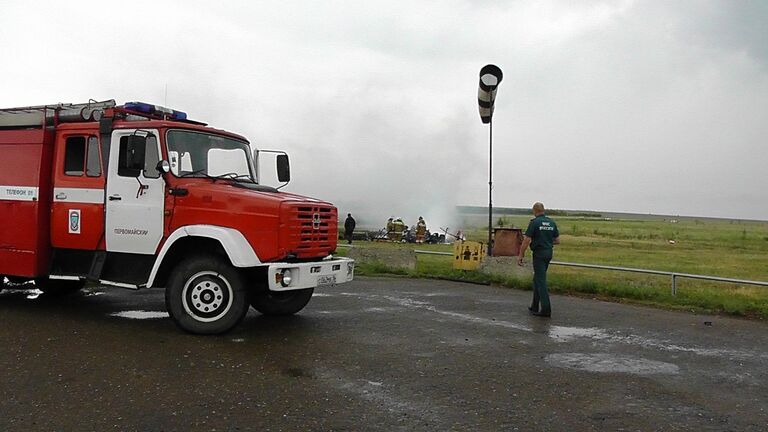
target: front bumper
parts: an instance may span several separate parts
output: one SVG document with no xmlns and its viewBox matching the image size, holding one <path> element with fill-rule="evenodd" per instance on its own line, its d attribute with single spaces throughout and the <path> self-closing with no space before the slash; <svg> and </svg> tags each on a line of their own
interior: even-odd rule
<svg viewBox="0 0 768 432">
<path fill-rule="evenodd" d="M 271 291 L 286 291 L 329 286 L 352 281 L 354 276 L 354 260 L 347 258 L 335 258 L 315 262 L 297 263 L 272 263 L 268 264 L 267 276 L 268 286 Z M 290 270 L 291 283 L 286 286 L 281 282 L 285 270 Z"/>
</svg>

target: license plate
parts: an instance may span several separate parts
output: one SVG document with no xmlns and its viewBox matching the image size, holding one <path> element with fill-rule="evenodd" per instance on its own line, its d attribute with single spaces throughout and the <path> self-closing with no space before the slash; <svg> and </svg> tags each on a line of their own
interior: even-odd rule
<svg viewBox="0 0 768 432">
<path fill-rule="evenodd" d="M 318 287 L 329 286 L 334 285 L 336 282 L 336 275 L 325 275 L 327 276 L 322 276 L 318 277 Z"/>
</svg>

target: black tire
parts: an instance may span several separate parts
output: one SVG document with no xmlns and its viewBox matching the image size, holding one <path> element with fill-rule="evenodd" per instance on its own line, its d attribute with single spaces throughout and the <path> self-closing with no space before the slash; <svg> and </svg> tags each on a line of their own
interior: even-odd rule
<svg viewBox="0 0 768 432">
<path fill-rule="evenodd" d="M 70 280 L 50 279 L 46 276 L 41 278 L 35 278 L 34 280 L 36 288 L 40 290 L 45 294 L 49 296 L 61 296 L 75 293 L 81 290 L 85 286 L 86 281 L 82 279 L 78 280 Z"/>
<path fill-rule="evenodd" d="M 248 293 L 239 272 L 227 262 L 219 258 L 211 256 L 196 256 L 181 261 L 173 271 L 165 291 L 165 301 L 167 310 L 178 327 L 188 332 L 196 334 L 219 334 L 229 331 L 240 323 L 248 310 Z"/>
<path fill-rule="evenodd" d="M 5 276 L 1 275 L 0 276 L 0 292 L 2 292 L 5 287 L 6 283 L 5 282 Z"/>
<path fill-rule="evenodd" d="M 314 287 L 309 289 L 286 291 L 280 292 L 264 290 L 254 293 L 251 299 L 251 306 L 264 315 L 279 316 L 291 315 L 301 311 L 307 304 L 313 295 Z"/>
</svg>

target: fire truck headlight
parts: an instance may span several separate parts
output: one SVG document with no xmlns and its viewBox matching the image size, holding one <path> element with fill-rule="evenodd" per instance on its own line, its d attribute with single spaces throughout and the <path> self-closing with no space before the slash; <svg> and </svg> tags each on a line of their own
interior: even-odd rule
<svg viewBox="0 0 768 432">
<path fill-rule="evenodd" d="M 292 276 L 291 271 L 290 269 L 286 269 L 281 272 L 281 277 L 282 275 L 280 282 L 282 286 L 287 287 L 291 284 L 292 280 Z"/>
</svg>

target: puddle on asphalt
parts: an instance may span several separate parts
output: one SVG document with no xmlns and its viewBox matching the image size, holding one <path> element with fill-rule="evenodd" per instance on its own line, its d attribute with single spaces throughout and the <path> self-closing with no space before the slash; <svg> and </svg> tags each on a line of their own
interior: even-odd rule
<svg viewBox="0 0 768 432">
<path fill-rule="evenodd" d="M 478 302 L 486 304 L 496 304 L 511 305 L 509 306 L 515 305 L 515 302 L 509 299 L 496 299 L 482 298 L 477 300 Z"/>
<path fill-rule="evenodd" d="M 27 300 L 28 299 L 35 299 L 39 297 L 44 292 L 38 289 L 32 289 L 30 290 L 25 290 Z"/>
<path fill-rule="evenodd" d="M 538 329 L 542 327 L 541 332 L 555 342 L 567 342 L 579 338 L 589 339 L 606 343 L 617 343 L 664 351 L 689 353 L 697 355 L 741 359 L 746 359 L 758 357 L 764 358 L 768 357 L 764 354 L 757 354 L 753 351 L 727 349 L 680 345 L 668 340 L 641 336 L 636 334 L 602 329 L 593 327 L 589 328 L 575 327 L 551 326 L 547 323 L 537 322 L 540 326 L 531 327 L 525 324 L 506 320 L 500 320 L 446 310 L 439 309 L 430 302 L 392 295 L 369 294 L 361 293 L 343 292 L 338 295 L 356 297 L 364 300 L 387 301 L 402 308 L 426 310 L 453 319 L 475 324 L 487 325 L 522 331 L 540 333 Z"/>
<path fill-rule="evenodd" d="M 407 291 L 403 291 L 402 294 L 411 295 L 421 297 L 459 297 L 462 295 L 456 293 L 436 292 L 419 292 Z"/>
<path fill-rule="evenodd" d="M 384 313 L 389 312 L 399 312 L 403 310 L 402 308 L 396 307 L 369 307 L 371 308 L 367 308 L 363 309 L 363 312 Z"/>
<path fill-rule="evenodd" d="M 36 289 L 19 289 L 15 287 L 9 287 L 1 291 L 0 295 L 6 295 L 11 296 L 20 294 L 24 295 L 28 299 L 33 300 L 38 298 L 39 296 L 43 294 L 43 291 Z"/>
<path fill-rule="evenodd" d="M 346 310 L 316 310 L 312 312 L 315 313 L 325 315 L 347 315 L 351 314 L 356 313 L 356 311 Z"/>
<path fill-rule="evenodd" d="M 617 355 L 606 353 L 589 354 L 579 353 L 555 353 L 547 356 L 546 360 L 551 366 L 602 373 L 624 373 L 640 375 L 667 374 L 677 374 L 679 370 L 678 366 L 674 364 L 647 359 L 636 357 Z"/>
<path fill-rule="evenodd" d="M 607 337 L 606 331 L 596 328 L 585 328 L 573 327 L 551 326 L 548 331 L 548 336 L 556 342 L 567 342 L 577 338 L 584 337 L 596 339 L 603 339 Z"/>
<path fill-rule="evenodd" d="M 684 346 L 676 344 L 671 341 L 644 337 L 634 334 L 622 334 L 616 331 L 610 332 L 606 330 L 592 327 L 593 328 L 551 326 L 547 335 L 556 342 L 567 342 L 577 338 L 585 338 L 610 343 L 619 343 L 638 346 L 645 348 L 662 350 L 672 352 L 683 352 L 706 356 L 721 356 L 736 358 L 747 358 L 754 357 L 754 353 L 744 351 L 736 350 L 712 348 L 705 348 L 690 346 Z"/>
<path fill-rule="evenodd" d="M 166 312 L 149 311 L 137 310 L 135 311 L 126 311 L 118 312 L 110 314 L 112 316 L 131 319 L 157 319 L 166 318 L 170 315 Z"/>
<path fill-rule="evenodd" d="M 409 392 L 398 391 L 395 387 L 389 386 L 382 380 L 365 378 L 353 375 L 354 370 L 343 370 L 327 369 L 319 367 L 312 376 L 327 386 L 332 387 L 341 392 L 346 393 L 347 397 L 352 397 L 360 400 L 366 404 L 376 406 L 380 413 L 389 414 L 398 418 L 405 416 L 409 419 L 423 424 L 432 426 L 431 429 L 442 429 L 434 425 L 441 425 L 444 420 L 450 417 L 449 412 L 441 404 L 429 399 L 429 395 L 420 394 L 416 397 L 408 398 Z"/>
</svg>

